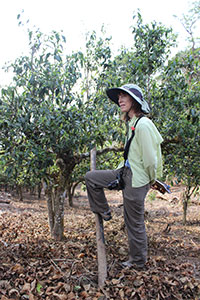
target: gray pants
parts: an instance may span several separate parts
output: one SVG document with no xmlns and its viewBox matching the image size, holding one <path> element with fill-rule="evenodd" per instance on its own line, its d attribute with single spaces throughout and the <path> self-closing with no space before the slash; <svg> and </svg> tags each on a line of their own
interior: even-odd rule
<svg viewBox="0 0 200 300">
<path fill-rule="evenodd" d="M 125 182 L 125 187 L 123 191 L 124 213 L 124 219 L 127 230 L 128 235 L 129 249 L 129 257 L 134 264 L 140 265 L 144 264 L 147 259 L 147 239 L 144 220 L 144 201 L 147 193 L 151 185 L 148 184 L 138 188 L 132 188 L 132 173 L 130 168 L 125 167 L 123 175 L 123 178 Z M 100 212 L 105 212 L 109 210 L 109 206 L 103 189 L 107 187 L 108 183 L 116 179 L 116 175 L 120 170 L 97 170 L 88 172 L 85 177 L 88 196 L 89 203 L 92 211 L 97 213 Z"/>
</svg>

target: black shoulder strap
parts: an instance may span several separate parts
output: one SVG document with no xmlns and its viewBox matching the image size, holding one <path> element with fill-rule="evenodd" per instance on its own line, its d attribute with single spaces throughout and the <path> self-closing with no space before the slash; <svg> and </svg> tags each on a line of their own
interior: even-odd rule
<svg viewBox="0 0 200 300">
<path fill-rule="evenodd" d="M 126 161 L 127 159 L 130 146 L 132 140 L 135 134 L 135 129 L 138 122 L 143 116 L 144 115 L 140 116 L 137 120 L 134 125 L 134 129 L 132 130 L 132 134 L 128 141 L 127 142 L 125 146 L 124 153 L 124 160 Z"/>
</svg>

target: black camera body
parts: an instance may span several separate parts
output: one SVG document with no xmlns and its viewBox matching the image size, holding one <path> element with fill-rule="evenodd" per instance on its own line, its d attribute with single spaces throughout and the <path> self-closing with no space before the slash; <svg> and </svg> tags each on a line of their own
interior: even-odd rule
<svg viewBox="0 0 200 300">
<path fill-rule="evenodd" d="M 121 172 L 119 173 L 118 173 L 115 180 L 109 183 L 107 187 L 108 187 L 109 190 L 120 190 L 124 189 L 125 185 L 124 181 L 122 177 L 123 173 Z"/>
</svg>

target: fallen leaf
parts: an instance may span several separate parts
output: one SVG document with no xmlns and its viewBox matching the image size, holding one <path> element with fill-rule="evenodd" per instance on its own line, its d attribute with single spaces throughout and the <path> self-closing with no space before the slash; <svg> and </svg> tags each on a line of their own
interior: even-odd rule
<svg viewBox="0 0 200 300">
<path fill-rule="evenodd" d="M 18 264 L 17 264 L 11 268 L 11 272 L 15 272 L 20 273 L 18 274 L 24 273 L 24 267 L 22 265 Z"/>
<path fill-rule="evenodd" d="M 72 300 L 76 299 L 76 297 L 74 293 L 73 292 L 71 292 L 68 294 L 67 295 L 68 298 L 66 299 Z"/>
<path fill-rule="evenodd" d="M 83 287 L 85 291 L 89 291 L 91 286 L 90 284 L 84 284 Z"/>
<path fill-rule="evenodd" d="M 29 296 L 29 300 L 36 300 L 36 298 L 31 292 L 27 295 Z"/>
<path fill-rule="evenodd" d="M 116 285 L 120 283 L 120 280 L 116 279 L 112 279 L 112 284 Z"/>
<path fill-rule="evenodd" d="M 7 298 L 7 297 L 3 295 L 1 298 L 1 300 L 9 300 L 9 298 Z"/>
<path fill-rule="evenodd" d="M 121 299 L 124 299 L 124 290 L 122 289 L 119 290 L 119 295 Z"/>
<path fill-rule="evenodd" d="M 88 293 L 85 291 L 81 291 L 83 292 L 80 292 L 79 296 L 84 299 L 88 297 Z"/>
<path fill-rule="evenodd" d="M 23 287 L 22 288 L 21 293 L 24 293 L 28 291 L 28 293 L 31 289 L 31 284 L 29 283 L 25 283 Z"/>
<path fill-rule="evenodd" d="M 138 287 L 142 285 L 143 284 L 143 280 L 136 280 L 138 279 L 134 280 L 133 285 L 136 287 Z"/>
<path fill-rule="evenodd" d="M 84 253 L 80 253 L 78 256 L 78 258 L 82 258 L 86 255 Z"/>
<path fill-rule="evenodd" d="M 60 294 L 54 293 L 52 294 L 55 298 L 53 299 L 58 300 L 65 300 L 69 299 L 67 295 L 65 294 Z"/>
<path fill-rule="evenodd" d="M 9 297 L 11 297 L 15 298 L 20 297 L 20 294 L 18 290 L 16 289 L 11 289 L 10 291 L 9 289 L 8 295 L 9 293 Z"/>
</svg>

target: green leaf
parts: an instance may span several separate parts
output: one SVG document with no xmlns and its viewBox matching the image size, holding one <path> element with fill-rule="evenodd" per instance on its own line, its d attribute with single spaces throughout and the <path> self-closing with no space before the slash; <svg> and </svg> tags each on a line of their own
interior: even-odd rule
<svg viewBox="0 0 200 300">
<path fill-rule="evenodd" d="M 39 283 L 37 283 L 36 289 L 39 294 L 41 293 L 41 289 L 43 288 L 41 284 Z"/>
<path fill-rule="evenodd" d="M 81 286 L 77 286 L 79 285 L 75 286 L 74 287 L 74 291 L 77 292 L 81 290 Z"/>
<path fill-rule="evenodd" d="M 54 58 L 59 62 L 63 61 L 62 60 L 62 59 L 57 53 L 55 56 L 54 54 Z"/>
</svg>

